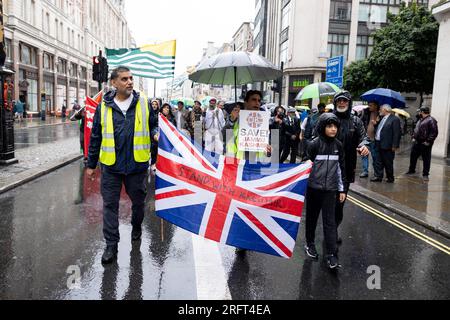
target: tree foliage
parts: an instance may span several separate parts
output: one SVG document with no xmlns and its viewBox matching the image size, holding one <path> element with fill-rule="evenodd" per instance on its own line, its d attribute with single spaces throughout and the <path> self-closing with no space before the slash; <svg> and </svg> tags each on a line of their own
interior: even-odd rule
<svg viewBox="0 0 450 320">
<path fill-rule="evenodd" d="M 379 78 L 376 73 L 373 73 L 370 68 L 368 60 L 362 60 L 353 62 L 345 69 L 344 76 L 344 88 L 352 93 L 353 96 L 360 96 L 369 89 L 374 88 L 379 86 Z"/>
<path fill-rule="evenodd" d="M 350 65 L 346 70 L 346 88 L 356 94 L 376 87 L 383 87 L 402 92 L 413 92 L 431 94 L 433 89 L 439 26 L 430 11 L 426 8 L 413 2 L 407 6 L 403 5 L 398 15 L 388 14 L 389 25 L 378 30 L 373 34 L 374 42 L 374 48 L 369 58 L 364 61 L 360 61 Z"/>
</svg>

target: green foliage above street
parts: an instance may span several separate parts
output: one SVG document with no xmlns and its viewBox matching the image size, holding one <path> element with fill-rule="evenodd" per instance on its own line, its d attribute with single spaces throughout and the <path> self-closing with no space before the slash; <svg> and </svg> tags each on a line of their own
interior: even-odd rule
<svg viewBox="0 0 450 320">
<path fill-rule="evenodd" d="M 377 73 L 372 72 L 367 59 L 366 60 L 362 60 L 351 63 L 345 70 L 344 75 L 344 85 L 345 89 L 351 92 L 355 97 L 358 96 L 358 97 L 368 90 L 372 88 L 378 87 L 379 82 L 379 78 Z"/>
<path fill-rule="evenodd" d="M 344 87 L 356 95 L 375 87 L 383 87 L 402 92 L 416 92 L 422 94 L 432 94 L 435 69 L 439 24 L 428 9 L 415 3 L 412 3 L 408 6 L 403 5 L 398 15 L 388 14 L 389 25 L 378 30 L 373 34 L 374 42 L 374 47 L 370 57 L 366 60 L 356 62 L 345 68 Z"/>
</svg>

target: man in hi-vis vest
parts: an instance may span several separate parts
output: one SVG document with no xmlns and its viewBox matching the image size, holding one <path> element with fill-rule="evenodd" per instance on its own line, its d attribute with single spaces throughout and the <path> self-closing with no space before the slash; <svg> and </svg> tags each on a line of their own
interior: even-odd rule
<svg viewBox="0 0 450 320">
<path fill-rule="evenodd" d="M 103 199 L 103 231 L 106 242 L 106 248 L 102 257 L 102 264 L 111 263 L 117 257 L 118 243 L 120 239 L 119 230 L 119 203 L 122 184 L 124 184 L 127 193 L 132 202 L 132 241 L 140 241 L 142 232 L 141 226 L 144 218 L 145 200 L 147 193 L 146 182 L 148 177 L 151 143 L 151 137 L 158 133 L 158 127 L 150 128 L 150 104 L 145 96 L 133 90 L 133 75 L 127 67 L 118 67 L 111 72 L 111 84 L 116 89 L 106 94 L 101 105 L 97 108 L 94 119 L 88 157 L 87 176 L 94 180 L 95 169 L 100 161 L 102 174 L 101 185 L 101 191 Z"/>
</svg>

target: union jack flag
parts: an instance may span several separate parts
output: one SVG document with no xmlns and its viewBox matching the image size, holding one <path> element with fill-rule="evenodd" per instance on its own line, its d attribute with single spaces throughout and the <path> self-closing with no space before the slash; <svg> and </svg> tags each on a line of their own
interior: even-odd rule
<svg viewBox="0 0 450 320">
<path fill-rule="evenodd" d="M 182 228 L 211 240 L 244 249 L 252 250 L 286 258 L 292 257 L 299 228 L 307 183 L 311 169 L 311 164 L 294 165 L 290 164 L 251 164 L 245 161 L 212 154 L 208 152 L 202 153 L 200 148 L 183 135 L 164 117 L 160 117 L 159 123 L 160 131 L 156 178 L 156 215 Z"/>
</svg>

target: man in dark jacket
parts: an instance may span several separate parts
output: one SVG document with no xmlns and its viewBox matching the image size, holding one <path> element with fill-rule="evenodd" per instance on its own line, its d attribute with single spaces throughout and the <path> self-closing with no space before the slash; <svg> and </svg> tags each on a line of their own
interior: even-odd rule
<svg viewBox="0 0 450 320">
<path fill-rule="evenodd" d="M 357 161 L 357 153 L 363 156 L 366 156 L 370 154 L 369 150 L 366 146 L 371 143 L 368 138 L 363 124 L 360 118 L 352 114 L 352 95 L 347 91 L 342 91 L 335 94 L 334 99 L 334 114 L 340 119 L 340 128 L 337 139 L 342 142 L 345 154 L 345 175 L 347 180 L 344 184 L 344 190 L 345 194 L 348 194 L 350 184 L 355 181 L 355 172 Z M 336 202 L 336 218 L 337 226 L 339 226 L 343 219 L 343 209 L 346 201 L 342 202 L 337 197 Z M 339 244 L 342 240 L 338 238 Z"/>
<path fill-rule="evenodd" d="M 285 143 L 283 152 L 280 159 L 280 163 L 284 163 L 284 162 L 290 154 L 290 163 L 295 165 L 296 161 L 297 154 L 300 138 L 301 129 L 300 126 L 300 119 L 297 118 L 295 114 L 295 108 L 291 107 L 288 110 L 288 116 L 284 118 L 284 125 Z"/>
<path fill-rule="evenodd" d="M 119 228 L 119 203 L 122 184 L 124 184 L 126 191 L 132 202 L 132 241 L 139 241 L 142 233 L 141 227 L 144 216 L 145 200 L 147 193 L 146 185 L 150 156 L 150 135 L 154 138 L 158 128 L 151 125 L 149 100 L 133 90 L 133 78 L 129 69 L 125 67 L 119 67 L 111 72 L 111 83 L 117 89 L 107 93 L 95 113 L 89 150 L 87 176 L 94 180 L 95 170 L 100 160 L 102 173 L 101 186 L 101 191 L 103 199 L 103 231 L 107 246 L 102 257 L 102 263 L 111 263 L 117 255 L 118 243 L 120 239 Z"/>
<path fill-rule="evenodd" d="M 286 116 L 285 113 L 285 109 L 281 106 L 277 106 L 274 112 L 274 116 L 270 118 L 269 124 L 269 128 L 271 131 L 274 130 L 279 130 L 278 133 L 279 134 L 278 139 L 278 143 L 279 159 L 281 160 L 282 153 L 284 149 L 286 144 L 285 125 L 285 120 Z M 272 141 L 272 145 L 276 145 L 277 143 Z"/>
<path fill-rule="evenodd" d="M 304 139 L 309 142 L 310 141 L 316 136 L 316 132 L 315 131 L 316 125 L 320 116 L 325 113 L 326 105 L 323 103 L 319 103 L 317 107 L 317 112 L 313 112 L 312 114 L 308 116 L 307 121 L 305 126 L 305 130 L 303 136 Z"/>
<path fill-rule="evenodd" d="M 380 182 L 383 180 L 384 170 L 386 171 L 387 181 L 389 183 L 394 183 L 394 166 L 395 152 L 399 149 L 401 136 L 401 129 L 400 120 L 395 116 L 391 114 L 392 108 L 386 104 L 380 107 L 380 115 L 382 118 L 376 126 L 375 143 L 379 156 L 376 161 L 377 161 L 375 168 L 375 177 L 370 180 L 373 182 Z"/>
<path fill-rule="evenodd" d="M 159 100 L 155 99 L 151 101 L 150 120 L 151 121 L 150 126 L 152 128 L 158 127 L 158 120 L 160 105 Z M 152 171 L 155 171 L 156 169 L 157 154 L 158 148 L 158 143 L 151 136 L 151 167 Z"/>
<path fill-rule="evenodd" d="M 71 121 L 79 121 L 80 139 L 80 148 L 84 156 L 85 153 L 84 148 L 84 137 L 85 117 L 85 110 L 84 106 L 82 109 L 79 105 L 76 107 L 74 106 L 75 111 L 73 115 L 70 118 Z M 84 160 L 86 164 L 87 159 L 85 158 Z"/>
<path fill-rule="evenodd" d="M 420 116 L 421 118 L 418 122 L 415 128 L 413 136 L 413 146 L 411 151 L 409 171 L 408 170 L 407 174 L 414 174 L 415 172 L 417 161 L 420 156 L 422 156 L 423 163 L 423 177 L 424 181 L 429 181 L 429 175 L 431 163 L 431 155 L 432 149 L 434 142 L 438 135 L 438 127 L 437 122 L 434 118 L 430 116 L 430 109 L 427 107 L 421 107 L 420 110 Z"/>
</svg>

